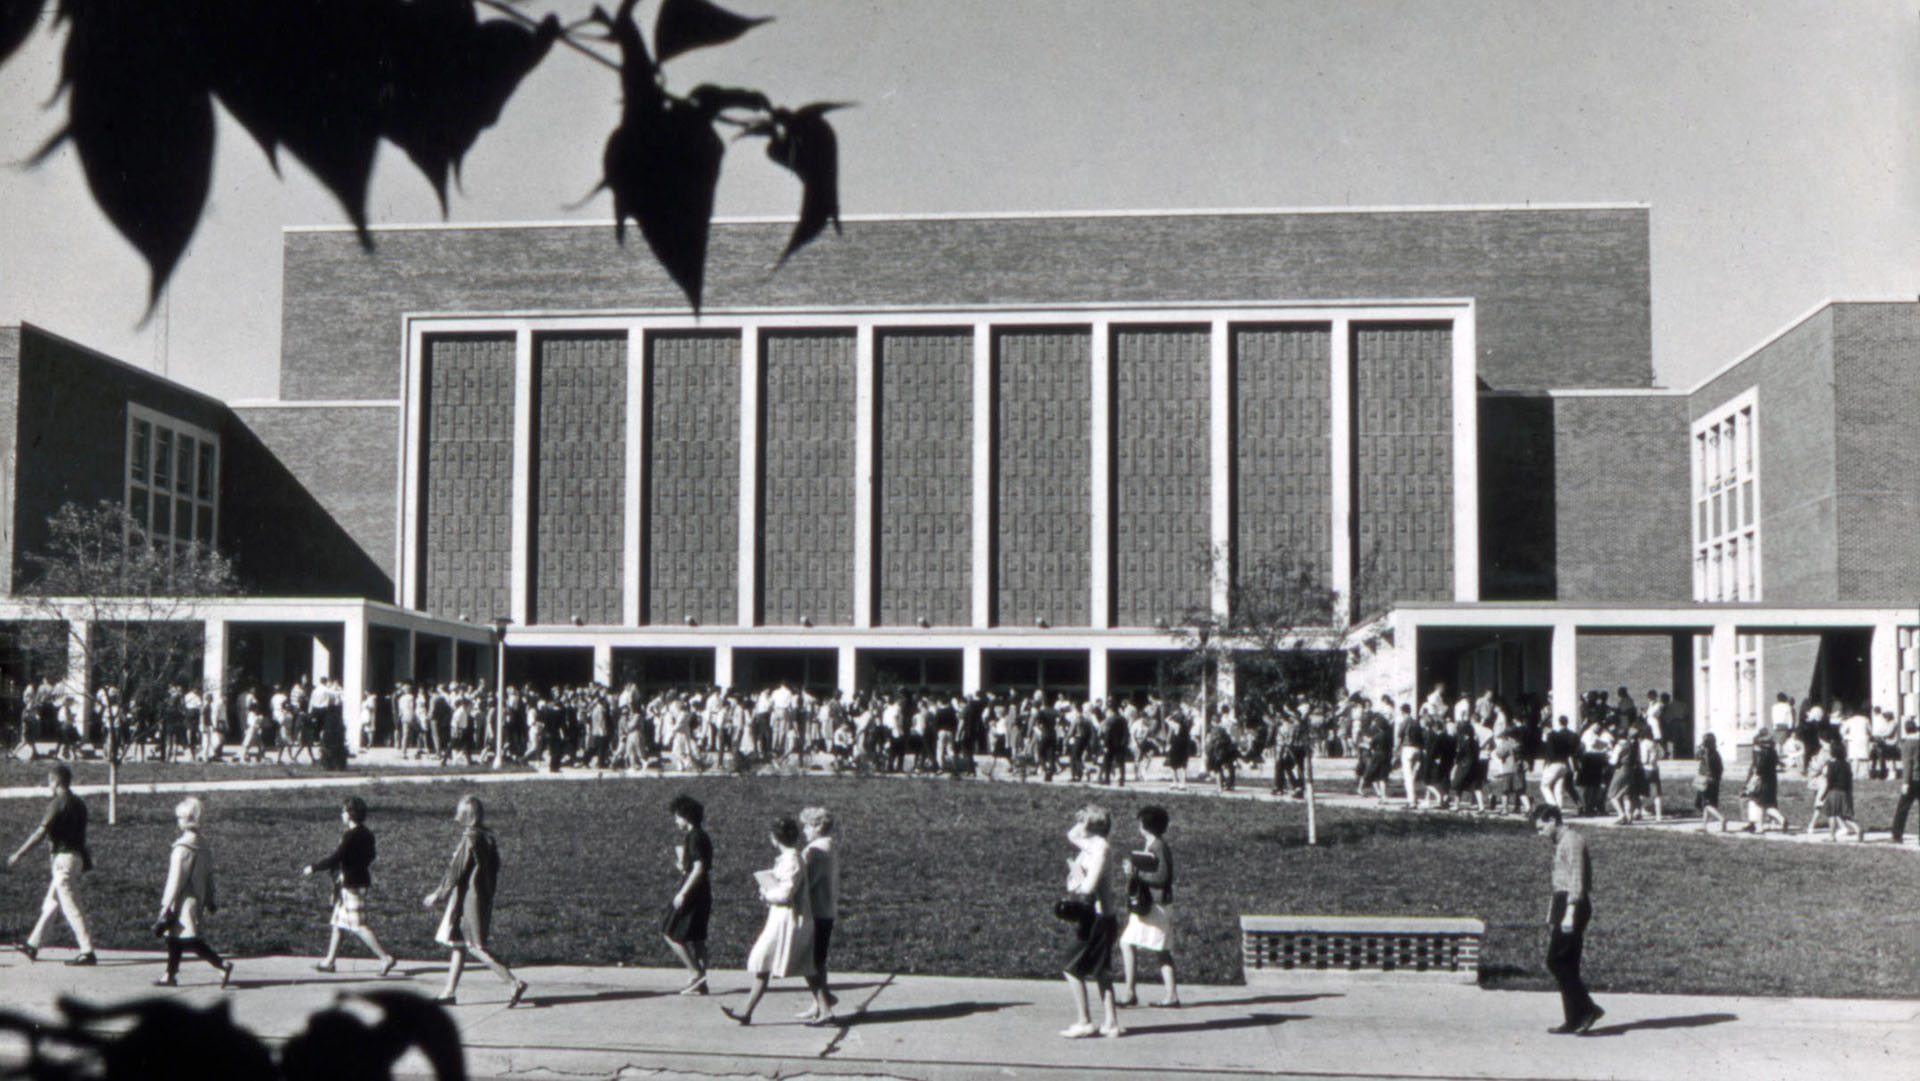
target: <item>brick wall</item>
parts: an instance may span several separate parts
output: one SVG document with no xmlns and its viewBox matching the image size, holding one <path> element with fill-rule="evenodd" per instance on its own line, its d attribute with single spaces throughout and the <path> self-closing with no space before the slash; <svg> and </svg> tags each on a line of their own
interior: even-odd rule
<svg viewBox="0 0 1920 1081">
<path fill-rule="evenodd" d="M 972 487 L 972 336 L 968 330 L 893 331 L 876 337 L 876 468 L 878 472 L 875 536 L 876 623 L 891 626 L 911 626 L 924 617 L 934 626 L 967 626 L 971 621 Z"/>
<path fill-rule="evenodd" d="M 1231 359 L 1234 390 L 1232 535 L 1235 559 L 1245 562 L 1286 553 L 1328 575 L 1331 567 L 1330 390 L 1331 332 L 1329 327 L 1241 327 L 1235 329 Z"/>
<path fill-rule="evenodd" d="M 1837 596 L 1840 601 L 1920 605 L 1920 303 L 1840 304 L 1833 307 L 1836 481 L 1838 541 Z"/>
<path fill-rule="evenodd" d="M 764 390 L 761 401 L 764 422 L 760 583 L 761 622 L 774 625 L 795 625 L 805 617 L 822 626 L 852 624 L 855 441 L 855 340 L 850 333 L 769 332 L 763 342 Z"/>
<path fill-rule="evenodd" d="M 396 406 L 240 408 L 224 442 L 221 534 L 242 579 L 263 594 L 353 596 L 392 601 L 395 587 L 389 570 L 396 544 L 395 495 L 400 417 Z"/>
<path fill-rule="evenodd" d="M 1183 613 L 1207 605 L 1209 584 L 1210 504 L 1210 332 L 1206 327 L 1116 330 L 1110 352 L 1114 421 L 1112 425 L 1113 617 L 1118 626 L 1149 627 L 1159 619 L 1178 624 Z"/>
<path fill-rule="evenodd" d="M 1041 618 L 1058 627 L 1087 626 L 1090 615 L 1090 385 L 1090 336 L 1086 328 L 1000 330 L 994 340 L 996 453 L 995 468 L 995 621 L 1001 625 L 1028 625 Z"/>
<path fill-rule="evenodd" d="M 1691 598 L 1690 478 L 1685 398 L 1677 396 L 1559 397 L 1554 399 L 1554 534 L 1558 600 L 1584 602 L 1631 601 L 1683 601 Z"/>
<path fill-rule="evenodd" d="M 14 544 L 18 527 L 15 494 L 19 375 L 18 365 L 22 328 L 18 326 L 0 326 L 0 590 L 11 594 L 14 583 Z"/>
<path fill-rule="evenodd" d="M 1354 472 L 1353 483 L 1355 611 L 1366 612 L 1393 601 L 1448 600 L 1453 596 L 1452 457 L 1452 335 L 1450 327 L 1360 327 L 1353 329 Z"/>
<path fill-rule="evenodd" d="M 1138 215 L 988 219 L 849 221 L 844 234 L 808 247 L 775 275 L 764 272 L 789 232 L 786 223 L 725 223 L 712 229 L 707 308 L 985 305 L 1473 297 L 1478 309 L 1479 376 L 1496 389 L 1649 385 L 1651 377 L 1648 216 L 1645 208 L 1394 212 Z M 284 242 L 282 397 L 384 399 L 396 397 L 404 312 L 684 310 L 685 301 L 640 245 L 617 246 L 604 224 L 522 228 L 378 230 L 371 254 L 347 231 L 289 231 Z"/>
<path fill-rule="evenodd" d="M 1773 604 L 1823 604 L 1838 601 L 1839 532 L 1837 507 L 1833 308 L 1824 309 L 1785 333 L 1688 396 L 1690 417 L 1697 419 L 1711 413 L 1750 388 L 1757 387 L 1759 530 L 1761 557 L 1761 601 Z M 1691 559 L 1691 528 L 1687 534 Z"/>
<path fill-rule="evenodd" d="M 103 499 L 121 503 L 126 493 L 128 402 L 136 403 L 211 432 L 225 434 L 231 414 L 220 402 L 31 326 L 20 327 L 12 365 L 0 371 L 0 383 L 13 385 L 14 447 L 11 572 L 15 584 L 24 568 L 21 556 L 45 544 L 47 518 L 68 502 L 90 505 Z M 222 462 L 223 491 L 229 465 Z M 231 511 L 222 498 L 222 518 Z"/>
<path fill-rule="evenodd" d="M 677 623 L 689 615 L 704 624 L 736 624 L 738 587 L 740 342 L 737 334 L 649 334 L 649 438 L 645 456 L 647 500 L 644 606 L 648 623 Z"/>
<path fill-rule="evenodd" d="M 627 340 L 623 335 L 541 335 L 534 340 L 535 417 L 531 547 L 532 585 L 529 616 L 536 623 L 563 623 L 577 616 L 587 623 L 604 624 L 620 622 L 625 528 L 625 413 L 627 390 Z"/>
<path fill-rule="evenodd" d="M 429 341 L 425 349 L 424 474 L 422 479 L 423 609 L 441 615 L 467 614 L 480 621 L 508 614 L 510 606 L 512 453 L 514 414 L 514 344 L 511 337 L 448 337 Z"/>
</svg>

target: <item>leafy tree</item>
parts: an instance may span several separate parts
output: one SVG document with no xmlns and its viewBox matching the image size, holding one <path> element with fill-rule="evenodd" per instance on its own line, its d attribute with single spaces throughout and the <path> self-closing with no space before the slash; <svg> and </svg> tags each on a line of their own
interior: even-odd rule
<svg viewBox="0 0 1920 1081">
<path fill-rule="evenodd" d="M 69 680 L 85 679 L 109 692 L 130 719 L 160 709 L 173 685 L 199 682 L 194 662 L 204 653 L 203 605 L 206 599 L 238 595 L 241 587 L 229 560 L 214 549 L 151 535 L 121 504 L 103 501 L 87 508 L 69 502 L 48 519 L 49 537 L 41 551 L 27 554 L 28 579 L 22 592 L 48 625 L 65 627 L 65 634 L 37 637 L 42 649 L 57 652 L 47 666 L 62 667 L 70 656 L 82 662 L 81 672 L 69 671 Z M 104 753 L 109 765 L 109 823 L 117 821 L 117 782 L 125 745 L 125 725 L 109 715 L 105 720 Z"/>
<path fill-rule="evenodd" d="M 1186 611 L 1176 632 L 1182 650 L 1174 667 L 1190 682 L 1200 685 L 1202 697 L 1210 703 L 1219 674 L 1232 672 L 1234 704 L 1239 717 L 1274 721 L 1285 718 L 1304 728 L 1316 718 L 1332 718 L 1343 700 L 1349 650 L 1371 642 L 1380 631 L 1364 627 L 1314 563 L 1284 548 L 1239 561 L 1225 546 L 1207 550 L 1203 557 L 1209 574 L 1224 578 L 1228 584 L 1225 611 L 1200 606 Z M 1356 566 L 1351 590 L 1356 597 L 1373 596 L 1380 555 L 1376 547 Z M 1312 764 L 1313 740 L 1309 739 L 1302 768 L 1307 800 L 1309 845 L 1317 840 Z"/>
<path fill-rule="evenodd" d="M 283 151 L 299 161 L 333 194 L 370 248 L 365 204 L 376 151 L 382 139 L 403 151 L 434 187 L 445 213 L 447 187 L 481 133 L 495 122 L 521 82 L 561 42 L 617 71 L 625 95 L 621 120 L 604 148 L 602 187 L 613 193 L 618 241 L 629 216 L 694 308 L 700 307 L 708 232 L 724 145 L 717 128 L 765 139 L 768 157 L 793 172 L 804 186 L 800 215 L 780 262 L 832 224 L 838 229 L 837 142 L 825 116 L 836 104 L 777 107 L 759 91 L 703 84 L 680 96 L 667 90 L 661 64 L 688 51 L 729 42 L 768 19 L 743 17 L 705 0 L 661 0 L 650 52 L 633 15 L 637 0 L 623 0 L 613 16 L 598 7 L 584 23 L 568 28 L 552 13 L 536 21 L 501 0 L 63 0 L 54 0 L 53 24 L 68 27 L 59 85 L 67 103 L 66 123 L 34 156 L 37 163 L 65 142 L 74 145 L 96 205 L 150 265 L 150 300 L 157 299 L 195 231 L 211 185 L 216 101 L 237 119 L 276 166 Z M 0 0 L 0 64 L 32 33 L 48 0 Z M 590 23 L 604 28 L 621 51 L 618 63 L 596 54 L 572 35 Z M 507 17 L 481 20 L 477 5 Z"/>
</svg>

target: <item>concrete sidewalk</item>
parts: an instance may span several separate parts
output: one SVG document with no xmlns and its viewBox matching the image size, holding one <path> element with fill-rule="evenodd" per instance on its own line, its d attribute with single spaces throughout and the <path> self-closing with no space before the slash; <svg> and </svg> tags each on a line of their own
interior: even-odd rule
<svg viewBox="0 0 1920 1081">
<path fill-rule="evenodd" d="M 1111 1075 L 1186 1077 L 1269 1075 L 1299 1078 L 1661 1079 L 1718 1076 L 1754 1081 L 1844 1078 L 1848 1081 L 1910 1081 L 1920 1073 L 1920 1002 L 1601 995 L 1608 1016 L 1586 1038 L 1547 1034 L 1560 1019 L 1557 995 L 1442 985 L 1371 983 L 1309 978 L 1267 987 L 1183 987 L 1183 1008 L 1122 1010 L 1124 1038 L 1065 1040 L 1056 1034 L 1071 1018 L 1064 981 L 987 980 L 848 973 L 834 976 L 840 1002 L 836 1024 L 812 1028 L 791 1019 L 805 997 L 799 980 L 777 981 L 748 1029 L 723 1017 L 717 1004 L 743 1005 L 748 981 L 739 971 L 715 972 L 711 997 L 681 997 L 678 969 L 539 967 L 517 970 L 532 986 L 520 1008 L 504 1009 L 505 987 L 478 967 L 469 969 L 453 1013 L 465 1036 L 469 1071 L 475 1078 L 794 1077 L 1007 1078 Z M 371 960 L 343 960 L 336 975 L 313 973 L 309 957 L 240 958 L 231 990 L 222 992 L 212 969 L 189 961 L 178 990 L 152 988 L 161 955 L 107 951 L 96 969 L 61 967 L 66 951 L 50 950 L 37 965 L 14 953 L 0 959 L 0 994 L 19 1011 L 51 1017 L 58 995 L 114 1002 L 158 993 L 201 1006 L 226 998 L 239 1022 L 268 1038 L 283 1039 L 303 1029 L 307 1015 L 356 990 L 401 987 L 432 995 L 444 977 L 442 962 L 406 962 L 386 981 Z M 404 1074 L 428 1072 L 417 1054 L 400 1063 Z"/>
</svg>

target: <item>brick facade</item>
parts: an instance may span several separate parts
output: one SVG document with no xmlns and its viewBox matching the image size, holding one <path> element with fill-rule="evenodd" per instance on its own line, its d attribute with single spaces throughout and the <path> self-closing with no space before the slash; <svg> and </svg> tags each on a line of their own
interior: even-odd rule
<svg viewBox="0 0 1920 1081">
<path fill-rule="evenodd" d="M 515 347 L 511 337 L 475 337 L 431 339 L 426 345 L 423 414 L 425 421 L 421 519 L 423 543 L 421 607 L 439 615 L 466 614 L 479 621 L 509 614 L 510 606 Z"/>
<path fill-rule="evenodd" d="M 622 576 L 625 541 L 625 411 L 627 391 L 627 343 L 625 335 L 541 335 L 534 339 L 534 469 L 532 500 L 530 620 L 537 623 L 560 623 L 576 618 L 595 624 L 617 623 L 622 617 Z"/>
<path fill-rule="evenodd" d="M 1060 305 L 1375 298 L 1475 298 L 1481 377 L 1496 389 L 1649 385 L 1651 376 L 1648 210 L 1633 207 L 1283 213 L 1213 213 L 847 221 L 844 235 L 809 247 L 774 275 L 765 272 L 790 230 L 785 223 L 718 223 L 712 228 L 706 294 L 707 309 Z M 366 253 L 350 230 L 294 230 L 284 237 L 282 398 L 389 398 L 397 394 L 402 312 L 685 310 L 685 300 L 640 245 L 617 246 L 604 224 L 548 227 L 374 230 L 375 249 Z"/>
<path fill-rule="evenodd" d="M 853 616 L 855 405 L 855 343 L 852 333 L 768 332 L 763 341 L 764 392 L 761 397 L 764 466 L 761 494 L 760 622 L 771 625 L 796 625 L 804 618 L 823 626 L 852 624 Z"/>
<path fill-rule="evenodd" d="M 649 335 L 649 438 L 644 457 L 647 513 L 643 605 L 648 623 L 678 623 L 689 616 L 701 623 L 733 624 L 737 619 L 739 498 L 740 364 L 738 335 L 691 333 Z"/>
<path fill-rule="evenodd" d="M 1090 620 L 1090 513 L 1091 469 L 1089 359 L 1092 340 L 1085 328 L 1002 330 L 993 342 L 996 445 L 994 488 L 995 535 L 994 622 L 999 625 L 1029 625 L 1040 619 L 1060 627 L 1085 627 Z"/>
<path fill-rule="evenodd" d="M 1325 581 L 1331 572 L 1331 407 L 1330 398 L 1331 328 L 1323 326 L 1236 327 L 1231 356 L 1234 397 L 1232 537 L 1234 557 L 1242 563 L 1287 554 L 1315 568 Z"/>
<path fill-rule="evenodd" d="M 1184 612 L 1205 608 L 1208 599 L 1210 530 L 1210 336 L 1207 327 L 1150 329 L 1126 328 L 1115 332 L 1110 352 L 1113 393 L 1111 516 L 1113 521 L 1112 618 L 1121 626 L 1151 627 L 1159 620 L 1178 625 Z"/>
<path fill-rule="evenodd" d="M 969 330 L 894 331 L 876 336 L 876 448 L 875 601 L 876 623 L 885 626 L 910 626 L 925 618 L 933 626 L 967 626 L 971 621 L 972 489 L 972 337 Z"/>
<path fill-rule="evenodd" d="M 1920 303 L 1835 305 L 1834 312 L 1836 481 L 1839 540 L 1837 590 L 1842 601 L 1920 605 Z"/>
<path fill-rule="evenodd" d="M 1389 600 L 1446 600 L 1453 595 L 1452 333 L 1449 327 L 1357 327 L 1353 331 L 1354 484 L 1353 489 L 1355 610 L 1375 610 Z"/>
<path fill-rule="evenodd" d="M 1690 473 L 1687 453 L 1686 400 L 1676 394 L 1554 398 L 1555 544 L 1558 600 L 1577 602 L 1685 601 L 1691 597 Z"/>
</svg>

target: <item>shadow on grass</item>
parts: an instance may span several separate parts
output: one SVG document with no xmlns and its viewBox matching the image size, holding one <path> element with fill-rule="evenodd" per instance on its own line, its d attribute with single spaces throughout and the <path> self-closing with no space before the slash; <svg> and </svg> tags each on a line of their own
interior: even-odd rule
<svg viewBox="0 0 1920 1081">
<path fill-rule="evenodd" d="M 1652 1030 L 1686 1028 L 1696 1028 L 1737 1021 L 1738 1015 L 1727 1013 L 1707 1013 L 1663 1018 L 1652 1018 L 1597 1028 L 1585 1033 L 1587 1037 L 1619 1036 L 1637 1030 Z"/>
<path fill-rule="evenodd" d="M 1198 1001 L 1183 1003 L 1183 1009 L 1239 1006 L 1250 1006 L 1280 1004 L 1297 1004 L 1325 998 L 1334 998 L 1345 997 L 1341 992 L 1328 993 L 1282 994 L 1257 995 L 1234 999 Z"/>
<path fill-rule="evenodd" d="M 1310 1015 L 1298 1014 L 1254 1013 L 1245 1016 L 1162 1025 L 1125 1025 L 1129 1036 L 1168 1035 L 1272 1026 L 1294 1021 L 1310 1019 Z"/>
<path fill-rule="evenodd" d="M 986 1002 L 965 1001 L 893 1009 L 871 1010 L 836 1016 L 835 1023 L 840 1027 L 849 1028 L 862 1025 L 908 1023 L 912 1022 L 955 1019 L 981 1013 L 988 1013 L 1010 1008 L 1032 1006 L 1032 1002 Z"/>
</svg>

